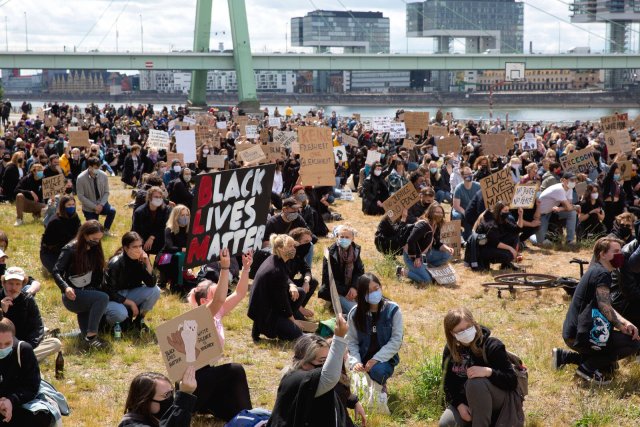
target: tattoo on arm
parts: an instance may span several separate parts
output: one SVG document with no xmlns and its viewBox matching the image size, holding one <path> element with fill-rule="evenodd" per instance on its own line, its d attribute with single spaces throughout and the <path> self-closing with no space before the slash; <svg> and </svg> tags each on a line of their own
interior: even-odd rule
<svg viewBox="0 0 640 427">
<path fill-rule="evenodd" d="M 611 322 L 613 326 L 618 328 L 622 326 L 620 321 L 619 316 L 615 309 L 611 306 L 610 292 L 609 288 L 605 286 L 598 286 L 596 289 L 596 298 L 598 305 L 598 307 L 607 319 Z"/>
</svg>

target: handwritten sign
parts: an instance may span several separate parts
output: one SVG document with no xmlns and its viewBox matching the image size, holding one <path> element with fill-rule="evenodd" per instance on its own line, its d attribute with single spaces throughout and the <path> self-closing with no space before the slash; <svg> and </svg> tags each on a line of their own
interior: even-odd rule
<svg viewBox="0 0 640 427">
<path fill-rule="evenodd" d="M 451 264 L 447 264 L 439 267 L 427 267 L 427 270 L 436 282 L 440 285 L 444 285 L 455 284 L 457 280 L 455 270 Z"/>
<path fill-rule="evenodd" d="M 372 121 L 372 127 L 374 131 L 375 132 L 382 133 L 386 133 L 390 132 L 391 126 L 391 119 L 387 117 L 375 117 Z"/>
<path fill-rule="evenodd" d="M 626 130 L 628 118 L 628 113 L 621 114 L 617 114 L 609 116 L 601 117 L 600 121 L 603 129 L 606 134 L 607 131 L 620 130 Z"/>
<path fill-rule="evenodd" d="M 225 167 L 226 156 L 218 155 L 208 155 L 207 158 L 207 168 L 224 169 Z"/>
<path fill-rule="evenodd" d="M 152 148 L 163 149 L 168 150 L 170 145 L 170 138 L 168 132 L 153 129 L 149 129 L 149 135 L 147 141 L 147 145 L 149 148 L 154 147 Z"/>
<path fill-rule="evenodd" d="M 390 136 L 389 134 L 390 139 L 399 139 L 404 138 L 407 136 L 407 132 L 405 127 L 405 123 L 399 122 L 394 122 L 390 123 Z"/>
<path fill-rule="evenodd" d="M 594 147 L 588 147 L 581 150 L 575 151 L 573 153 L 565 155 L 560 158 L 560 162 L 563 170 L 575 173 L 587 173 L 598 166 L 594 156 Z"/>
<path fill-rule="evenodd" d="M 239 156 L 245 164 L 254 164 L 259 163 L 266 160 L 267 158 L 265 154 L 260 145 L 252 145 L 250 148 L 239 152 Z"/>
<path fill-rule="evenodd" d="M 42 179 L 42 194 L 44 199 L 50 198 L 58 194 L 62 194 L 65 189 L 66 180 L 63 174 L 58 174 L 53 176 Z"/>
<path fill-rule="evenodd" d="M 331 186 L 335 185 L 335 172 L 333 146 L 331 139 L 331 129 L 327 127 L 312 127 L 306 126 L 298 129 L 301 168 L 300 166 L 300 174 L 302 178 L 302 184 L 306 186 Z"/>
<path fill-rule="evenodd" d="M 445 137 L 449 135 L 448 127 L 444 126 L 430 125 L 428 128 L 429 132 L 429 136 L 432 136 L 436 138 L 436 141 L 440 136 Z"/>
<path fill-rule="evenodd" d="M 443 223 L 440 230 L 440 236 L 441 242 L 452 248 L 454 251 L 453 255 L 453 259 L 460 259 L 461 257 L 462 240 L 461 229 L 461 220 L 454 220 Z"/>
<path fill-rule="evenodd" d="M 254 139 L 259 137 L 259 134 L 257 125 L 246 125 L 245 128 L 245 134 L 247 138 Z"/>
<path fill-rule="evenodd" d="M 625 128 L 621 130 L 611 130 L 605 132 L 605 140 L 609 155 L 614 154 L 631 152 L 633 148 L 629 133 Z"/>
<path fill-rule="evenodd" d="M 486 209 L 492 209 L 495 204 L 499 201 L 502 201 L 505 205 L 509 205 L 513 199 L 514 185 L 511 179 L 509 170 L 503 169 L 480 180 L 481 189 Z"/>
<path fill-rule="evenodd" d="M 505 134 L 481 134 L 480 137 L 481 138 L 482 150 L 483 155 L 491 155 L 502 156 L 507 154 L 507 151 Z"/>
<path fill-rule="evenodd" d="M 410 150 L 414 149 L 416 145 L 415 141 L 413 139 L 409 138 L 405 138 L 403 141 L 403 145 L 402 146 Z"/>
<path fill-rule="evenodd" d="M 116 135 L 116 145 L 124 145 L 129 146 L 130 144 L 130 136 L 128 135 L 118 134 L 120 135 Z"/>
<path fill-rule="evenodd" d="M 222 354 L 223 350 L 213 318 L 207 306 L 203 305 L 155 327 L 155 331 L 160 349 L 161 357 L 165 364 L 170 379 L 175 382 L 179 382 L 188 366 L 193 366 L 197 369 L 213 363 L 219 359 Z"/>
<path fill-rule="evenodd" d="M 623 180 L 623 181 L 627 181 L 631 180 L 632 176 L 632 161 L 628 160 L 617 161 L 619 167 L 621 176 Z"/>
<path fill-rule="evenodd" d="M 195 125 L 197 124 L 197 120 L 193 118 L 186 116 L 184 117 L 183 118 L 183 122 L 188 125 L 190 126 Z"/>
<path fill-rule="evenodd" d="M 405 209 L 409 209 L 419 201 L 419 195 L 414 186 L 411 182 L 404 186 L 383 202 L 383 207 L 389 219 L 394 222 L 400 219 L 402 215 L 402 211 Z"/>
<path fill-rule="evenodd" d="M 269 161 L 275 161 L 285 159 L 286 155 L 284 148 L 282 144 L 274 142 L 275 143 L 270 143 L 261 146 L 261 147 Z"/>
<path fill-rule="evenodd" d="M 219 137 L 217 128 L 211 126 L 201 125 L 195 126 L 195 130 L 196 146 L 199 147 L 203 145 L 209 145 L 213 147 L 219 147 Z"/>
<path fill-rule="evenodd" d="M 333 147 L 335 162 L 337 163 L 343 161 L 347 161 L 347 155 L 346 150 L 344 146 Z"/>
<path fill-rule="evenodd" d="M 367 156 L 365 162 L 366 165 L 371 165 L 376 162 L 379 162 L 381 159 L 381 155 L 382 154 L 377 151 L 373 150 L 368 150 L 367 152 Z"/>
<path fill-rule="evenodd" d="M 344 134 L 342 134 L 342 143 L 347 145 L 352 146 L 358 147 L 359 145 L 358 139 L 348 135 Z"/>
<path fill-rule="evenodd" d="M 271 118 L 271 116 L 268 121 L 268 126 L 271 127 L 278 127 L 278 129 L 281 125 L 281 118 L 279 117 L 275 117 Z"/>
<path fill-rule="evenodd" d="M 185 165 L 184 156 L 184 154 L 182 153 L 167 152 L 167 164 L 171 164 L 173 160 L 179 160 L 181 165 Z"/>
<path fill-rule="evenodd" d="M 69 146 L 74 147 L 90 147 L 89 139 L 89 135 L 88 131 L 77 131 L 68 133 L 69 139 Z"/>
<path fill-rule="evenodd" d="M 428 128 L 429 118 L 429 112 L 411 112 L 405 111 L 404 116 L 404 120 L 407 132 L 411 136 L 420 135 Z"/>
<path fill-rule="evenodd" d="M 290 149 L 293 142 L 297 141 L 297 133 L 292 131 L 284 131 L 274 130 L 273 135 L 273 142 L 280 143 L 285 149 Z"/>
<path fill-rule="evenodd" d="M 438 153 L 444 155 L 448 154 L 452 152 L 456 154 L 460 153 L 461 146 L 461 142 L 459 136 L 449 136 L 441 139 L 436 139 L 436 144 L 438 148 Z"/>
<path fill-rule="evenodd" d="M 519 184 L 515 186 L 513 197 L 509 207 L 512 209 L 519 209 L 517 208 L 530 209 L 535 206 L 536 193 L 540 187 L 537 184 L 533 185 Z"/>
</svg>

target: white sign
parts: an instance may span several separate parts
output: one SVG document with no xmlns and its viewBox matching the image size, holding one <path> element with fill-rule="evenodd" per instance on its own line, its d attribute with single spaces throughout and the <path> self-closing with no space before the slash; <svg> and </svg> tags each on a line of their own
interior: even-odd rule
<svg viewBox="0 0 640 427">
<path fill-rule="evenodd" d="M 401 122 L 394 122 L 390 124 L 390 139 L 398 139 L 405 138 L 407 134 L 405 126 L 405 123 Z"/>
<path fill-rule="evenodd" d="M 273 135 L 273 142 L 281 143 L 283 147 L 287 149 L 291 148 L 291 144 L 297 140 L 297 133 L 293 131 L 284 131 L 274 130 Z"/>
<path fill-rule="evenodd" d="M 124 135 L 120 134 L 116 136 L 116 145 L 124 145 L 129 146 L 130 144 L 130 135 Z"/>
<path fill-rule="evenodd" d="M 281 125 L 281 120 L 279 117 L 275 117 L 273 118 L 269 118 L 268 123 L 269 127 L 278 127 L 278 129 Z"/>
<path fill-rule="evenodd" d="M 260 137 L 256 125 L 246 125 L 245 128 L 245 133 L 247 138 L 251 138 L 252 139 Z"/>
<path fill-rule="evenodd" d="M 175 131 L 176 145 L 176 152 L 184 154 L 184 159 L 185 163 L 196 163 L 196 145 L 195 130 L 187 130 L 185 131 Z"/>
<path fill-rule="evenodd" d="M 346 150 L 344 146 L 337 146 L 339 147 L 334 147 L 334 154 L 335 162 L 337 163 L 341 161 L 343 161 L 341 162 L 347 161 L 347 155 Z"/>
<path fill-rule="evenodd" d="M 225 130 L 227 129 L 227 123 L 225 121 L 221 121 L 216 123 L 216 126 L 218 129 Z"/>
<path fill-rule="evenodd" d="M 537 148 L 537 141 L 535 135 L 531 133 L 525 133 L 524 138 L 521 142 L 522 142 L 522 149 L 526 151 L 527 150 L 536 150 Z"/>
<path fill-rule="evenodd" d="M 379 162 L 381 158 L 381 153 L 378 152 L 373 150 L 368 150 L 367 155 L 365 163 L 367 165 L 371 165 L 376 162 Z"/>
<path fill-rule="evenodd" d="M 196 119 L 189 117 L 185 116 L 183 119 L 183 122 L 188 124 L 191 125 L 196 125 L 197 122 Z"/>
<path fill-rule="evenodd" d="M 391 126 L 391 119 L 387 117 L 377 117 L 373 119 L 372 127 L 374 132 L 382 133 L 389 132 L 390 132 Z"/>
<path fill-rule="evenodd" d="M 158 149 L 163 149 L 168 150 L 170 143 L 170 138 L 168 133 L 160 130 L 150 129 L 149 132 L 149 136 L 147 142 L 147 147 L 154 147 Z"/>
</svg>

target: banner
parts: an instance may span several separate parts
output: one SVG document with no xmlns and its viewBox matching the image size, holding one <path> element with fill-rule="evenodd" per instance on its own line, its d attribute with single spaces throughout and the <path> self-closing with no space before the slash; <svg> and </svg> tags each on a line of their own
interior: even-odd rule
<svg viewBox="0 0 640 427">
<path fill-rule="evenodd" d="M 414 112 L 404 111 L 404 120 L 407 132 L 411 136 L 422 135 L 424 131 L 428 129 L 429 117 L 429 112 Z"/>
<path fill-rule="evenodd" d="M 221 249 L 228 247 L 231 257 L 246 252 L 251 249 L 256 250 L 262 248 L 262 241 L 269 237 L 264 235 L 271 199 L 271 192 L 276 164 L 268 164 L 253 167 L 195 175 L 194 201 L 191 210 L 191 220 L 187 242 L 186 268 L 208 264 L 218 259 Z"/>
<path fill-rule="evenodd" d="M 53 176 L 42 179 L 42 193 L 43 199 L 47 199 L 52 197 L 58 194 L 63 194 L 65 189 L 66 179 L 63 174 L 58 174 Z"/>
<path fill-rule="evenodd" d="M 572 153 L 560 157 L 560 162 L 564 171 L 569 171 L 575 173 L 587 173 L 598 166 L 594 156 L 594 147 L 588 147 L 581 150 L 575 151 Z"/>
<path fill-rule="evenodd" d="M 383 203 L 383 207 L 390 220 L 394 222 L 400 219 L 402 215 L 402 211 L 405 209 L 409 209 L 419 201 L 419 193 L 417 192 L 413 183 L 410 182 L 404 186 L 388 198 Z"/>
<path fill-rule="evenodd" d="M 513 199 L 514 185 L 511 179 L 509 170 L 503 169 L 480 180 L 481 189 L 486 209 L 492 209 L 495 204 L 499 201 L 502 201 L 505 205 L 509 205 Z"/>
<path fill-rule="evenodd" d="M 162 359 L 165 364 L 169 379 L 174 382 L 180 382 L 188 366 L 193 366 L 198 369 L 216 362 L 222 354 L 223 350 L 213 318 L 205 304 L 188 312 L 157 326 L 155 331 Z"/>
<path fill-rule="evenodd" d="M 302 185 L 309 186 L 335 186 L 335 170 L 333 149 L 333 145 L 331 139 L 331 129 L 327 127 L 312 127 L 306 126 L 298 129 L 300 156 L 300 174 L 302 178 Z"/>
<path fill-rule="evenodd" d="M 538 184 L 531 185 L 523 184 L 519 184 L 515 186 L 513 197 L 510 204 L 510 209 L 519 209 L 517 208 L 529 209 L 534 208 L 536 199 L 536 194 L 539 188 Z"/>
<path fill-rule="evenodd" d="M 284 131 L 274 130 L 273 135 L 273 142 L 282 144 L 285 149 L 290 149 L 293 142 L 297 141 L 297 133 L 292 131 Z"/>
<path fill-rule="evenodd" d="M 168 150 L 170 145 L 170 138 L 168 133 L 160 130 L 150 129 L 149 134 L 147 141 L 147 147 L 153 147 L 159 149 L 163 149 Z"/>
<path fill-rule="evenodd" d="M 631 152 L 633 148 L 629 133 L 626 129 L 621 130 L 611 130 L 605 132 L 605 140 L 609 155 L 620 153 L 624 153 Z"/>
<path fill-rule="evenodd" d="M 461 259 L 462 240 L 461 229 L 461 220 L 452 220 L 446 222 L 442 224 L 440 231 L 440 238 L 441 242 L 452 248 L 454 250 L 453 259 Z"/>
<path fill-rule="evenodd" d="M 77 131 L 68 133 L 69 141 L 69 147 L 90 147 L 89 138 L 89 131 Z"/>
</svg>

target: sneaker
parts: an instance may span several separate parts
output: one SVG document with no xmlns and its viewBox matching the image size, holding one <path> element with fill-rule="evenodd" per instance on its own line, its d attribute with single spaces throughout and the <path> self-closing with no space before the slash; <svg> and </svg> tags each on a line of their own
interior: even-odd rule
<svg viewBox="0 0 640 427">
<path fill-rule="evenodd" d="M 376 405 L 377 413 L 388 415 L 390 414 L 390 411 L 388 407 L 388 396 L 386 392 L 380 392 L 377 397 Z"/>
<path fill-rule="evenodd" d="M 403 267 L 400 265 L 399 264 L 396 268 L 396 270 L 395 274 L 398 279 L 400 279 L 404 276 Z"/>
<path fill-rule="evenodd" d="M 598 370 L 590 370 L 582 365 L 580 365 L 576 370 L 576 375 L 582 378 L 592 384 L 602 386 L 607 385 L 611 383 L 611 379 L 606 378 L 605 375 Z"/>
<path fill-rule="evenodd" d="M 89 339 L 85 337 L 84 342 L 85 345 L 87 349 L 104 349 L 109 347 L 109 343 L 95 336 L 94 338 Z"/>
<path fill-rule="evenodd" d="M 551 366 L 553 370 L 558 370 L 565 365 L 565 357 L 566 351 L 560 348 L 553 348 L 552 353 Z"/>
<path fill-rule="evenodd" d="M 116 237 L 116 235 L 109 230 L 105 230 L 104 232 L 104 236 L 109 237 Z"/>
<path fill-rule="evenodd" d="M 22 226 L 24 222 L 23 223 L 23 219 L 16 219 L 15 223 L 14 224 L 15 228 L 16 227 Z"/>
</svg>

